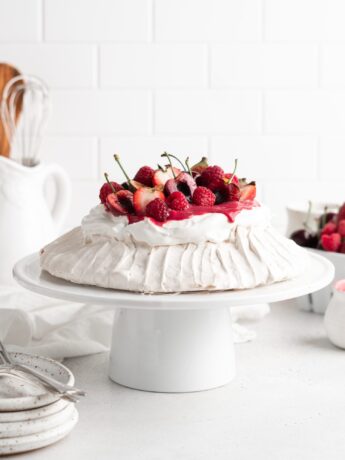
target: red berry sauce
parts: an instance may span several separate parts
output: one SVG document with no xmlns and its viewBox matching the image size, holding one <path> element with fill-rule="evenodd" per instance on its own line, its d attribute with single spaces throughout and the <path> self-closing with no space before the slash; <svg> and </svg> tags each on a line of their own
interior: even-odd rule
<svg viewBox="0 0 345 460">
<path fill-rule="evenodd" d="M 237 201 L 227 202 L 217 205 L 207 207 L 190 204 L 189 208 L 185 210 L 181 211 L 170 210 L 169 216 L 166 222 L 159 222 L 152 218 L 149 219 L 158 226 L 162 226 L 167 222 L 172 221 L 177 221 L 187 219 L 193 216 L 206 214 L 209 213 L 217 213 L 224 214 L 227 218 L 229 222 L 233 222 L 238 214 L 243 210 L 249 210 L 255 207 L 259 207 L 260 205 L 257 201 L 248 200 L 246 201 Z M 129 224 L 137 223 L 145 218 L 145 216 L 127 215 Z"/>
</svg>

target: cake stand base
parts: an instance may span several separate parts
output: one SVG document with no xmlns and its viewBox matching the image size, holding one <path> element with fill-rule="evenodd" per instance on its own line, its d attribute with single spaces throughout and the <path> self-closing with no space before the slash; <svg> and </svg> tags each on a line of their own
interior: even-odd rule
<svg viewBox="0 0 345 460">
<path fill-rule="evenodd" d="M 112 342 L 110 356 L 109 374 L 111 379 L 122 385 L 141 390 L 161 392 L 188 392 L 205 390 L 225 385 L 233 379 L 236 373 L 235 366 L 235 356 L 232 335 L 231 320 L 229 308 L 220 308 L 204 310 L 196 310 L 118 309 L 115 313 Z"/>
<path fill-rule="evenodd" d="M 34 254 L 18 262 L 14 268 L 14 277 L 23 287 L 46 296 L 73 301 L 107 306 L 115 309 L 115 313 L 109 370 L 110 378 L 120 384 L 136 389 L 161 392 L 186 392 L 206 390 L 227 384 L 235 375 L 234 348 L 229 307 L 246 306 L 265 302 L 270 303 L 289 299 L 317 291 L 330 283 L 334 276 L 334 268 L 328 260 L 316 254 L 310 254 L 310 267 L 300 277 L 279 283 L 247 290 L 216 292 L 199 292 L 182 294 L 146 295 L 74 284 L 55 277 L 41 271 L 38 255 Z"/>
</svg>

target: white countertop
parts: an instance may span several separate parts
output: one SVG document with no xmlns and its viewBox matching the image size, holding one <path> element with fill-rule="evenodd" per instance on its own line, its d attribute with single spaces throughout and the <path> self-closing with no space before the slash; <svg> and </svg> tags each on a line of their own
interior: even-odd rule
<svg viewBox="0 0 345 460">
<path fill-rule="evenodd" d="M 258 338 L 253 342 L 236 346 L 238 375 L 234 381 L 225 387 L 200 393 L 178 394 L 149 393 L 127 389 L 111 382 L 107 376 L 107 357 L 103 354 L 68 360 L 64 363 L 75 373 L 77 385 L 88 391 L 88 397 L 78 405 L 80 420 L 73 432 L 64 440 L 52 446 L 29 454 L 16 456 L 30 460 L 188 460 L 247 460 L 255 458 L 259 460 L 339 460 L 345 458 L 345 352 L 335 348 L 328 342 L 323 326 L 323 316 L 299 311 L 293 301 L 278 303 L 272 306 L 272 312 L 266 319 L 250 326 L 258 332 Z"/>
</svg>

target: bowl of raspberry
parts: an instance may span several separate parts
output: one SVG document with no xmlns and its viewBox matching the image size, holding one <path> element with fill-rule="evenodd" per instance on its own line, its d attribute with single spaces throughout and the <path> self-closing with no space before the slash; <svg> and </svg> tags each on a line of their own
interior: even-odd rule
<svg viewBox="0 0 345 460">
<path fill-rule="evenodd" d="M 336 211 L 325 206 L 323 213 L 316 218 L 316 222 L 311 222 L 312 210 L 312 204 L 310 203 L 308 212 L 302 228 L 298 229 L 291 233 L 290 238 L 300 245 L 327 258 L 335 266 L 335 282 L 345 278 L 345 203 Z M 301 308 L 318 313 L 324 314 L 327 306 L 333 294 L 333 282 L 329 285 L 321 290 L 307 296 L 302 297 L 298 300 Z"/>
</svg>

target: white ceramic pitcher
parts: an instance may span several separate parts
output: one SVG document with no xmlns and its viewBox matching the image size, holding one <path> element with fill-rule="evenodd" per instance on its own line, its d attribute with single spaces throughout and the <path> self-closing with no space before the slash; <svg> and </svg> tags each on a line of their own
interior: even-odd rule
<svg viewBox="0 0 345 460">
<path fill-rule="evenodd" d="M 40 164 L 33 167 L 26 167 L 12 160 L 0 156 L 0 284 L 12 284 L 12 268 L 16 261 L 25 256 L 38 250 L 45 244 L 56 237 L 67 213 L 70 201 L 70 180 L 62 168 L 54 164 L 45 166 Z M 50 210 L 46 198 L 45 185 L 51 180 L 55 187 L 55 200 Z"/>
</svg>

